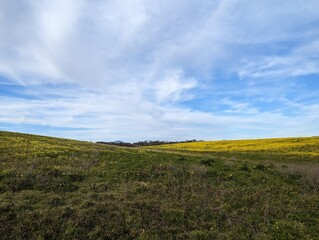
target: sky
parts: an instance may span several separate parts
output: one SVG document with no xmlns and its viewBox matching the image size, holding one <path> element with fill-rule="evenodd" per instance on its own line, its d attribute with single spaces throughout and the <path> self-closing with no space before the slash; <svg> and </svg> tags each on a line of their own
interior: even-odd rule
<svg viewBox="0 0 319 240">
<path fill-rule="evenodd" d="M 169 0 L 13 0 L 0 0 L 0 130 L 13 131 L 92 141 L 114 141 L 165 140 L 176 141 L 190 139 L 206 140 L 259 138 L 319 135 L 319 0 L 313 0 Z"/>
</svg>

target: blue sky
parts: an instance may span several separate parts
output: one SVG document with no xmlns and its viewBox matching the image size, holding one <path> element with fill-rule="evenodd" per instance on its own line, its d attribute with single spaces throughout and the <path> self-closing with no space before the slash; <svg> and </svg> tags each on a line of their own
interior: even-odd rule
<svg viewBox="0 0 319 240">
<path fill-rule="evenodd" d="M 174 0 L 107 0 L 103 1 L 73 0 L 37 1 L 33 0 L 2 0 L 0 7 L 0 130 L 16 131 L 94 141 L 99 140 L 109 141 L 113 140 L 136 141 L 140 140 L 231 139 L 319 135 L 319 0 L 284 0 L 279 2 L 274 0 Z"/>
</svg>

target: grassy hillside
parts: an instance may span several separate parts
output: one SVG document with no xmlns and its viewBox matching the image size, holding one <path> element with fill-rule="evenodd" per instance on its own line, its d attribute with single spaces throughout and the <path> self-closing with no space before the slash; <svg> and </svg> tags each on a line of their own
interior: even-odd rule
<svg viewBox="0 0 319 240">
<path fill-rule="evenodd" d="M 205 154 L 201 155 L 178 153 L 168 153 L 143 149 L 129 149 L 69 140 L 5 132 L 0 132 L 0 236 L 4 239 L 319 239 L 319 191 L 318 182 L 310 180 L 305 176 L 280 169 L 268 161 L 250 161 L 221 158 Z"/>
<path fill-rule="evenodd" d="M 216 155 L 220 155 L 241 157 L 246 159 L 269 160 L 280 160 L 287 161 L 291 160 L 296 161 L 312 161 L 319 162 L 319 137 L 305 137 L 301 138 L 283 138 L 267 139 L 245 140 L 229 140 L 217 141 L 197 142 L 181 143 L 156 146 L 159 149 L 163 149 L 182 151 L 188 151 L 212 153 Z"/>
</svg>

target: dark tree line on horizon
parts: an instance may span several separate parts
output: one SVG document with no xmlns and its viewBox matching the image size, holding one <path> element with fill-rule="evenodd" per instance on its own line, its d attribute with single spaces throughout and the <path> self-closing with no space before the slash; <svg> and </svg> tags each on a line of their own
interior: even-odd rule
<svg viewBox="0 0 319 240">
<path fill-rule="evenodd" d="M 161 140 L 150 141 L 148 140 L 131 143 L 120 141 L 109 142 L 99 141 L 95 143 L 102 144 L 113 145 L 129 147 L 134 147 L 149 146 L 158 145 L 169 144 L 180 143 L 195 142 L 199 142 L 204 140 L 200 140 L 192 139 L 194 140 L 176 141 L 159 141 Z"/>
</svg>

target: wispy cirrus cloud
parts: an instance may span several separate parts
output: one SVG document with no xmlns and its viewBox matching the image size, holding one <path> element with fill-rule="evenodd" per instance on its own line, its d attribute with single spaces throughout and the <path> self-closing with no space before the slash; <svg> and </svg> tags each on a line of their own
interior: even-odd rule
<svg viewBox="0 0 319 240">
<path fill-rule="evenodd" d="M 290 77 L 295 77 L 308 75 L 313 74 L 319 74 L 319 41 L 315 41 L 295 48 L 290 52 L 282 55 L 276 55 L 257 58 L 254 62 L 250 61 L 245 62 L 240 66 L 238 70 L 239 74 L 242 78 L 267 78 Z"/>
</svg>

